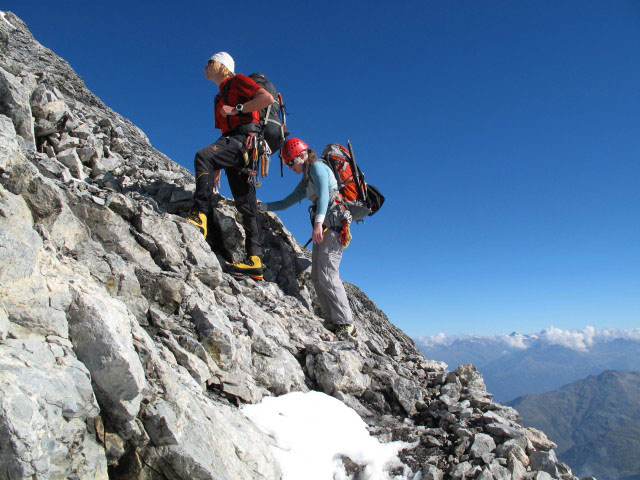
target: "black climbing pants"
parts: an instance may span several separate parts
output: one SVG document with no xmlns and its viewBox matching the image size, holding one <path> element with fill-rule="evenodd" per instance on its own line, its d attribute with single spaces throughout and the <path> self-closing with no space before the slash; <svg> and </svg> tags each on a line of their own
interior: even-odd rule
<svg viewBox="0 0 640 480">
<path fill-rule="evenodd" d="M 202 149 L 195 154 L 194 165 L 196 176 L 196 188 L 194 196 L 194 208 L 200 212 L 210 215 L 210 205 L 214 184 L 213 171 L 223 169 L 226 173 L 230 189 L 237 209 L 241 215 L 246 238 L 245 247 L 247 255 L 263 255 L 259 237 L 260 232 L 255 185 L 248 183 L 248 175 L 245 170 L 243 152 L 246 135 L 222 136 L 214 143 Z"/>
</svg>

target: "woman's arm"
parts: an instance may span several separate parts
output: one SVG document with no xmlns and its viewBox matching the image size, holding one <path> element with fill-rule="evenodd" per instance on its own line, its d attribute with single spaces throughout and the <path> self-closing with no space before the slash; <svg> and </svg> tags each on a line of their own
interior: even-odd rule
<svg viewBox="0 0 640 480">
<path fill-rule="evenodd" d="M 305 198 L 305 187 L 301 181 L 293 191 L 284 199 L 279 201 L 273 202 L 262 202 L 262 208 L 266 211 L 277 211 L 286 209 Z"/>
<path fill-rule="evenodd" d="M 323 168 L 324 164 L 320 162 L 315 162 L 311 165 L 310 174 L 316 190 L 318 197 L 316 205 L 316 215 L 314 221 L 322 224 L 326 215 L 328 209 L 330 197 L 329 192 L 329 176 L 330 172 L 328 168 Z"/>
</svg>

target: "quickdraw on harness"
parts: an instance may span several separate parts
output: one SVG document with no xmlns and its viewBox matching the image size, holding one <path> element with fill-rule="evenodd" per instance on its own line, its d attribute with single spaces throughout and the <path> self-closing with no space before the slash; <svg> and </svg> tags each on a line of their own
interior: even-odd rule
<svg viewBox="0 0 640 480">
<path fill-rule="evenodd" d="M 340 242 L 343 248 L 347 248 L 352 240 L 352 235 L 350 230 L 350 226 L 352 219 L 351 213 L 345 204 L 342 195 L 338 194 L 335 198 L 335 202 L 340 210 L 340 215 L 342 219 L 342 226 L 339 231 L 336 229 L 338 231 L 339 235 Z"/>
<path fill-rule="evenodd" d="M 248 182 L 256 187 L 260 187 L 262 183 L 258 178 L 258 172 L 261 178 L 265 178 L 268 174 L 270 162 L 271 149 L 263 136 L 253 132 L 249 132 L 245 141 L 243 156 L 244 154 L 245 165 L 248 169 Z"/>
</svg>

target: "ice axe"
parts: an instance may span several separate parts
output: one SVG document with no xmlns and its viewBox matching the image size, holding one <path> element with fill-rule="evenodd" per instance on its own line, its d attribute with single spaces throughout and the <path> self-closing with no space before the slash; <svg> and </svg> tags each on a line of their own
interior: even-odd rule
<svg viewBox="0 0 640 480">
<path fill-rule="evenodd" d="M 307 247 L 312 240 L 312 236 L 306 243 L 304 246 L 304 248 L 308 248 Z M 323 235 L 328 229 L 328 227 L 324 227 L 323 231 Z"/>
</svg>

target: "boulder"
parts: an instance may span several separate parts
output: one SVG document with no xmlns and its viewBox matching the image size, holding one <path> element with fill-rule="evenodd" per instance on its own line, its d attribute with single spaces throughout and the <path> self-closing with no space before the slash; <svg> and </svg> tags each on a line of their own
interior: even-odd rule
<svg viewBox="0 0 640 480">
<path fill-rule="evenodd" d="M 82 179 L 84 174 L 82 163 L 77 153 L 76 152 L 75 148 L 70 148 L 59 153 L 58 153 L 56 157 L 58 161 L 68 168 L 71 173 L 75 178 Z"/>
<path fill-rule="evenodd" d="M 469 452 L 473 458 L 481 458 L 485 455 L 494 452 L 496 448 L 496 444 L 492 437 L 486 434 L 479 433 L 474 435 L 472 444 Z"/>
<path fill-rule="evenodd" d="M 23 86 L 19 78 L 0 67 L 0 108 L 2 112 L 10 117 L 14 125 L 16 133 L 25 140 L 25 147 L 31 149 L 35 149 L 35 142 L 34 129 L 31 110 L 29 102 L 28 92 Z"/>
<path fill-rule="evenodd" d="M 138 415 L 141 401 L 147 385 L 144 369 L 133 345 L 132 336 L 132 324 L 135 318 L 122 303 L 98 291 L 90 291 L 73 286 L 73 300 L 68 313 L 70 337 L 79 360 L 83 362 L 90 371 L 99 401 L 107 405 L 112 415 L 124 423 L 131 422 Z"/>
</svg>

